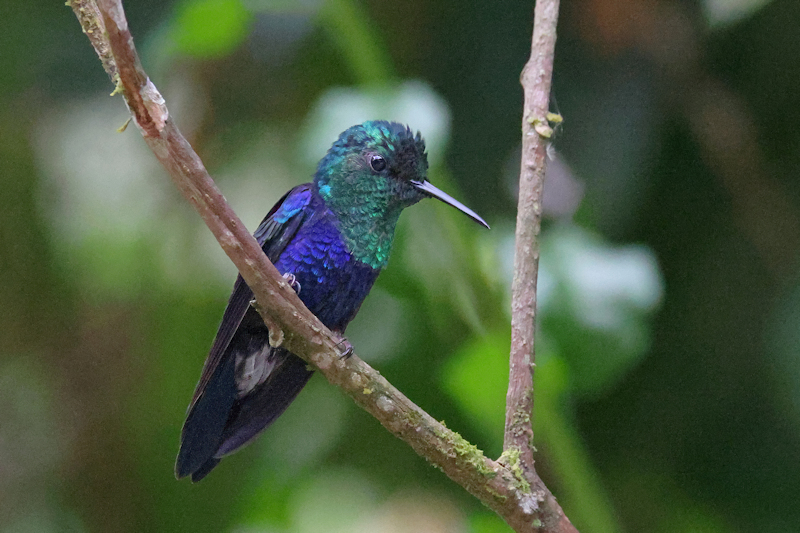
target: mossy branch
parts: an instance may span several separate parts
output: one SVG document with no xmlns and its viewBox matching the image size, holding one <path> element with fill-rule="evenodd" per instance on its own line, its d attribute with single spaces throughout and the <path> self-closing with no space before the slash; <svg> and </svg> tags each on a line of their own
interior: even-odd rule
<svg viewBox="0 0 800 533">
<path fill-rule="evenodd" d="M 361 407 L 370 413 L 387 429 L 410 445 L 415 451 L 492 509 L 518 532 L 549 531 L 572 531 L 562 526 L 569 524 L 552 496 L 538 477 L 526 484 L 520 482 L 517 461 L 493 461 L 471 444 L 420 409 L 377 372 L 355 355 L 342 359 L 336 345 L 341 341 L 307 309 L 271 263 L 217 188 L 201 161 L 176 126 L 161 95 L 141 67 L 120 0 L 72 0 L 70 4 L 118 92 L 120 88 L 134 122 L 155 155 L 168 171 L 176 187 L 195 208 L 252 290 L 259 304 L 259 311 L 271 327 L 278 327 L 284 334 L 284 345 L 319 370 L 331 383 L 340 387 Z"/>
</svg>

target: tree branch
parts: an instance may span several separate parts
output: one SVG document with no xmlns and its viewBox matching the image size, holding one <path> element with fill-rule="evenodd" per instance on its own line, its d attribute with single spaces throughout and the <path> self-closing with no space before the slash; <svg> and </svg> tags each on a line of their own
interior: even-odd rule
<svg viewBox="0 0 800 533">
<path fill-rule="evenodd" d="M 512 286 L 512 329 L 503 456 L 499 459 L 517 458 L 521 475 L 530 481 L 532 488 L 546 496 L 541 500 L 548 506 L 544 513 L 548 520 L 544 525 L 547 531 L 572 532 L 576 530 L 536 472 L 534 467 L 532 417 L 534 397 L 533 378 L 535 363 L 534 339 L 539 250 L 538 237 L 541 226 L 542 193 L 547 156 L 547 141 L 553 133 L 549 123 L 550 116 L 548 111 L 555 47 L 559 0 L 536 0 L 531 55 L 521 74 L 524 97 L 522 128 L 522 150 L 516 232 L 514 275 Z"/>
<path fill-rule="evenodd" d="M 532 415 L 533 401 L 533 373 L 535 365 L 535 353 L 534 349 L 536 297 L 539 255 L 538 236 L 541 224 L 542 195 L 546 161 L 547 140 L 552 134 L 547 117 L 554 56 L 559 0 L 536 0 L 531 55 L 522 72 L 521 81 L 524 91 L 524 104 L 522 126 L 522 154 L 520 174 L 512 300 L 510 371 L 507 396 L 504 447 L 506 453 L 518 453 L 523 471 L 528 475 L 534 473 Z"/>
<path fill-rule="evenodd" d="M 549 531 L 575 531 L 562 526 L 570 524 L 549 492 L 537 476 L 526 479 L 516 461 L 496 462 L 485 457 L 482 452 L 419 408 L 358 357 L 341 358 L 337 348 L 339 341 L 302 303 L 268 259 L 244 225 L 228 205 L 198 157 L 171 119 L 163 99 L 140 65 L 120 2 L 116 0 L 72 0 L 71 5 L 109 75 L 122 93 L 135 123 L 149 146 L 168 171 L 175 185 L 198 212 L 252 290 L 258 302 L 258 311 L 271 328 L 279 328 L 284 334 L 284 345 L 318 369 L 331 383 L 340 387 L 361 407 L 374 416 L 384 427 L 406 442 L 419 454 L 492 509 L 518 532 Z"/>
</svg>

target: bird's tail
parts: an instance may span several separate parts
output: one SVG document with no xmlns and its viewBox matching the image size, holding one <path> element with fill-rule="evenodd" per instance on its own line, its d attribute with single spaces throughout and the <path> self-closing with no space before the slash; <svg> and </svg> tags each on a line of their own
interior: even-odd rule
<svg viewBox="0 0 800 533">
<path fill-rule="evenodd" d="M 240 399 L 236 399 L 236 387 L 234 378 L 233 357 L 229 358 L 226 364 L 208 385 L 203 397 L 199 398 L 195 407 L 185 423 L 181 441 L 181 446 L 176 465 L 176 477 L 191 475 L 192 482 L 200 481 L 218 464 L 221 458 L 236 451 L 250 442 L 280 416 L 296 397 L 313 374 L 302 359 L 284 350 L 274 356 L 279 362 L 264 383 Z M 224 422 L 220 427 L 220 419 Z"/>
<path fill-rule="evenodd" d="M 277 356 L 283 361 L 270 372 L 270 376 L 265 382 L 235 404 L 223 435 L 222 442 L 214 457 L 220 458 L 234 452 L 250 442 L 280 416 L 296 397 L 309 380 L 313 372 L 307 369 L 307 363 L 289 351 Z"/>
<path fill-rule="evenodd" d="M 193 480 L 198 480 L 208 473 L 219 460 L 213 461 L 213 457 L 219 447 L 220 439 L 224 431 L 237 395 L 234 377 L 235 361 L 234 357 L 228 357 L 214 373 L 195 403 L 191 407 L 181 433 L 181 443 L 175 467 L 176 478 L 181 478 L 191 475 Z M 204 472 L 196 479 L 194 478 L 200 471 Z"/>
</svg>

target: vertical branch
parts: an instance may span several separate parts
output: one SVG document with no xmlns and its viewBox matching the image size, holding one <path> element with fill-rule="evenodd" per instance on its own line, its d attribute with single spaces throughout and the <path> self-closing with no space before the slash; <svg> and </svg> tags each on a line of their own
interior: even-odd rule
<svg viewBox="0 0 800 533">
<path fill-rule="evenodd" d="M 522 72 L 521 81 L 524 91 L 524 107 L 522 125 L 522 152 L 516 232 L 514 275 L 512 290 L 512 321 L 509 386 L 507 396 L 504 447 L 505 452 L 519 452 L 520 465 L 527 476 L 534 476 L 532 444 L 533 434 L 531 419 L 533 403 L 533 372 L 535 360 L 534 345 L 537 276 L 538 272 L 539 249 L 537 237 L 540 232 L 542 193 L 546 162 L 546 142 L 552 132 L 548 124 L 547 115 L 552 74 L 559 0 L 536 0 L 531 55 Z"/>
</svg>

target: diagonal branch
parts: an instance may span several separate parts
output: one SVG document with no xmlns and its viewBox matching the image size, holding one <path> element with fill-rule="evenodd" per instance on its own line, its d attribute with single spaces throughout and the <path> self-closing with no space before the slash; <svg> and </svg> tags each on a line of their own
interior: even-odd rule
<svg viewBox="0 0 800 533">
<path fill-rule="evenodd" d="M 107 71 L 121 92 L 136 124 L 148 145 L 167 170 L 176 186 L 198 212 L 252 290 L 259 304 L 259 311 L 267 324 L 284 332 L 284 345 L 315 367 L 332 383 L 340 387 L 360 406 L 370 413 L 387 429 L 410 445 L 415 451 L 492 509 L 518 532 L 549 531 L 574 531 L 553 497 L 537 476 L 526 479 L 514 461 L 509 466 L 487 459 L 481 451 L 423 411 L 357 356 L 342 359 L 336 347 L 339 341 L 302 303 L 268 259 L 244 225 L 228 205 L 198 157 L 171 119 L 163 99 L 140 65 L 120 0 L 72 0 L 71 5 Z"/>
</svg>

